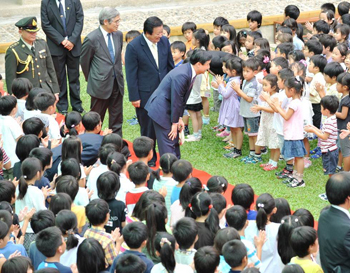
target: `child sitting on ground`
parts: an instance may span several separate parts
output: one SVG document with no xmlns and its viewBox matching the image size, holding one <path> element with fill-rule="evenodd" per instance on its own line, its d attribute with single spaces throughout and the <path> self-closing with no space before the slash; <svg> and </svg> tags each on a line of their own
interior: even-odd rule
<svg viewBox="0 0 350 273">
<path fill-rule="evenodd" d="M 33 87 L 32 83 L 27 79 L 25 78 L 17 78 L 13 80 L 12 85 L 12 93 L 17 99 L 17 108 L 18 106 L 17 112 L 15 116 L 15 119 L 19 117 L 21 122 L 24 121 L 24 115 L 26 100 L 28 96 L 30 91 Z"/>
<path fill-rule="evenodd" d="M 235 205 L 239 205 L 243 207 L 246 210 L 247 214 L 247 220 L 254 220 L 256 219 L 257 211 L 253 210 L 251 210 L 251 207 L 254 202 L 254 191 L 252 187 L 248 184 L 242 183 L 244 184 L 237 184 L 232 191 L 231 198 L 232 203 Z"/>
<path fill-rule="evenodd" d="M 241 241 L 236 239 L 228 242 L 223 246 L 223 250 L 222 250 L 224 258 L 227 263 L 231 268 L 230 272 L 233 273 L 238 273 L 242 271 L 247 266 L 248 262 L 247 251 L 245 246 Z"/>
<path fill-rule="evenodd" d="M 191 163 L 185 160 L 178 160 L 172 164 L 172 171 L 174 180 L 178 182 L 178 184 L 174 187 L 172 192 L 171 195 L 171 203 L 172 205 L 175 201 L 179 199 L 179 197 L 181 189 L 186 181 L 188 179 L 192 177 L 192 167 Z"/>
<path fill-rule="evenodd" d="M 197 273 L 212 273 L 217 272 L 217 268 L 220 262 L 220 258 L 219 255 L 215 249 L 211 246 L 207 246 L 199 249 L 196 253 L 194 257 L 194 263 L 195 269 Z"/>
</svg>

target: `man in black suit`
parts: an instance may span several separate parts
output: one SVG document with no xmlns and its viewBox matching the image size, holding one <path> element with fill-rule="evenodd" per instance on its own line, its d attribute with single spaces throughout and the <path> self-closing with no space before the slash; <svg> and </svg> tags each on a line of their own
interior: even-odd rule
<svg viewBox="0 0 350 273">
<path fill-rule="evenodd" d="M 79 60 L 81 49 L 81 34 L 83 27 L 84 16 L 82 6 L 80 0 L 42 0 L 41 7 L 41 14 L 42 28 L 47 37 L 47 43 L 49 47 L 55 68 L 60 89 L 59 98 L 57 105 L 58 112 L 67 113 L 68 107 L 67 84 L 66 69 L 68 73 L 70 100 L 71 105 L 74 111 L 83 112 L 82 103 L 80 97 L 79 66 Z"/>
<path fill-rule="evenodd" d="M 88 81 L 87 92 L 91 97 L 91 111 L 97 112 L 101 117 L 101 121 L 103 122 L 107 108 L 109 113 L 109 127 L 114 133 L 118 133 L 122 138 L 123 108 L 124 82 L 122 68 L 121 55 L 123 43 L 123 34 L 118 29 L 120 21 L 120 13 L 114 8 L 105 7 L 100 12 L 99 17 L 100 27 L 88 34 L 83 43 L 80 61 L 82 70 L 87 81 Z"/>
<path fill-rule="evenodd" d="M 349 212 L 350 206 L 350 173 L 346 172 L 341 172 L 330 177 L 326 185 L 326 192 L 328 200 L 331 204 L 330 208 L 321 213 L 319 220 L 318 231 L 318 237 L 320 248 L 320 257 L 322 269 L 326 273 L 337 272 L 350 272 L 350 216 Z"/>
<path fill-rule="evenodd" d="M 135 108 L 141 131 L 141 135 L 149 137 L 155 141 L 156 137 L 152 122 L 144 108 L 148 100 L 168 72 L 174 68 L 174 64 L 169 42 L 167 38 L 163 36 L 163 22 L 157 17 L 148 17 L 144 23 L 143 34 L 137 37 L 130 42 L 126 48 L 125 61 L 125 69 L 130 101 Z M 156 153 L 154 148 L 153 159 L 149 162 L 149 166 L 154 166 L 157 159 Z"/>
</svg>

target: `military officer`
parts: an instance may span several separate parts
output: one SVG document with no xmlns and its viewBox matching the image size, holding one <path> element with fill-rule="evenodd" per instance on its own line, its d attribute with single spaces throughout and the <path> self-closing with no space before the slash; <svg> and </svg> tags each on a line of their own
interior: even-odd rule
<svg viewBox="0 0 350 273">
<path fill-rule="evenodd" d="M 5 73 L 6 77 L 7 91 L 12 94 L 11 86 L 14 79 L 17 78 L 26 78 L 30 80 L 34 87 L 40 87 L 48 91 L 54 93 L 58 98 L 59 88 L 55 70 L 48 46 L 45 40 L 36 38 L 37 34 L 39 30 L 36 17 L 27 17 L 18 21 L 15 26 L 19 28 L 19 33 L 21 37 L 19 41 L 13 44 L 7 49 L 5 57 Z"/>
</svg>

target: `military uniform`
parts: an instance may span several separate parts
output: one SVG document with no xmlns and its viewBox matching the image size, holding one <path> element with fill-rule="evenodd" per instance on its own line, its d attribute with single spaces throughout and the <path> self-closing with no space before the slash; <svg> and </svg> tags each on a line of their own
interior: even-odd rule
<svg viewBox="0 0 350 273">
<path fill-rule="evenodd" d="M 7 89 L 8 93 L 12 93 L 11 89 L 12 83 L 15 78 L 27 78 L 32 83 L 34 87 L 40 87 L 52 93 L 59 93 L 59 88 L 54 67 L 48 46 L 45 40 L 41 39 L 36 39 L 33 44 L 34 48 L 34 52 L 28 48 L 28 47 L 21 38 L 19 41 L 13 44 L 7 49 L 5 57 L 5 70 Z M 36 18 L 32 17 L 35 21 L 31 20 L 34 26 L 32 26 L 32 33 L 39 30 L 36 26 Z M 28 18 L 24 18 L 18 22 L 29 21 L 31 21 Z M 21 29 L 17 22 L 16 26 L 17 26 Z M 30 31 L 29 29 L 23 28 L 25 30 Z"/>
</svg>

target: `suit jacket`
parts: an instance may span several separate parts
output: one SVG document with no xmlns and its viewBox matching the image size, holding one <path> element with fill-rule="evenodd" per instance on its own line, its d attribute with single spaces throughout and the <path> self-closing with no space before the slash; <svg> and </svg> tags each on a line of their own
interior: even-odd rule
<svg viewBox="0 0 350 273">
<path fill-rule="evenodd" d="M 140 35 L 131 41 L 126 48 L 125 59 L 125 69 L 129 95 L 129 101 L 136 101 L 141 100 L 141 107 L 144 107 L 152 93 L 156 90 L 158 86 L 167 73 L 174 68 L 174 64 L 168 39 L 163 36 L 157 44 L 158 52 L 158 59 L 159 69 L 157 66 L 153 56 L 143 35 Z"/>
<path fill-rule="evenodd" d="M 7 91 L 11 94 L 12 83 L 15 78 L 27 78 L 32 83 L 34 87 L 40 87 L 52 93 L 59 93 L 59 88 L 53 62 L 51 56 L 50 51 L 47 44 L 44 40 L 40 39 L 35 40 L 34 44 L 35 50 L 35 56 L 32 52 L 23 42 L 21 38 L 19 41 L 11 45 L 7 50 L 5 56 L 5 68 Z"/>
<path fill-rule="evenodd" d="M 182 117 L 186 103 L 191 91 L 192 75 L 192 69 L 190 63 L 187 63 L 176 68 L 167 74 L 150 98 L 144 108 L 148 111 L 148 116 L 155 122 L 157 123 L 165 129 L 170 129 L 173 123 L 177 123 L 180 117 Z"/>
<path fill-rule="evenodd" d="M 42 28 L 45 33 L 47 37 L 47 42 L 51 52 L 52 56 L 59 56 L 64 54 L 65 49 L 61 42 L 65 39 L 66 35 L 65 35 L 62 21 L 60 17 L 59 9 L 57 5 L 56 0 L 42 0 L 41 7 L 41 18 Z M 68 40 L 74 44 L 74 46 L 71 52 L 74 57 L 79 57 L 81 50 L 81 35 L 83 27 L 84 20 L 84 16 L 82 6 L 80 0 L 65 0 L 66 26 Z"/>
<path fill-rule="evenodd" d="M 112 33 L 112 37 L 115 49 L 115 60 L 112 62 L 109 51 L 101 30 L 98 28 L 87 35 L 83 42 L 80 60 L 81 67 L 85 77 L 88 82 L 87 89 L 87 93 L 96 98 L 101 99 L 107 99 L 111 96 L 115 79 L 117 81 L 118 89 L 121 94 L 124 95 L 124 82 L 122 69 L 121 54 L 123 43 L 123 36 L 122 32 L 118 31 Z"/>
<path fill-rule="evenodd" d="M 318 237 L 320 248 L 320 254 L 321 264 L 323 269 L 325 273 L 338 272 L 336 273 L 345 272 L 350 272 L 350 220 L 348 216 L 343 212 L 331 206 L 328 210 L 326 210 L 320 215 L 318 229 Z"/>
</svg>

